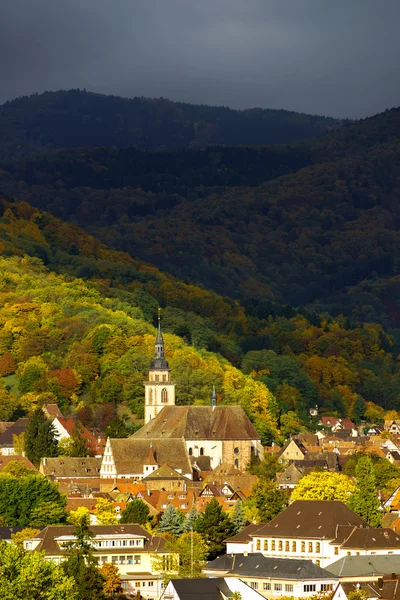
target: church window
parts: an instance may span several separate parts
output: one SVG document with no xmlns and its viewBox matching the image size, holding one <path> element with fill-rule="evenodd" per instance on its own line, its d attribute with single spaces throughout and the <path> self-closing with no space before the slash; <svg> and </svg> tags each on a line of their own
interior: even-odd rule
<svg viewBox="0 0 400 600">
<path fill-rule="evenodd" d="M 168 398 L 167 391 L 165 388 L 163 388 L 161 394 L 161 401 L 162 403 L 166 403 L 168 402 Z"/>
<path fill-rule="evenodd" d="M 152 404 L 153 400 L 153 391 L 150 387 L 148 395 L 148 400 L 149 404 Z"/>
<path fill-rule="evenodd" d="M 200 455 L 203 456 L 204 454 L 204 449 L 202 446 L 200 449 Z"/>
<path fill-rule="evenodd" d="M 239 454 L 239 448 L 237 447 L 234 448 L 234 453 L 237 454 Z"/>
<path fill-rule="evenodd" d="M 239 463 L 238 459 L 235 459 L 234 464 L 235 468 L 239 468 Z"/>
</svg>

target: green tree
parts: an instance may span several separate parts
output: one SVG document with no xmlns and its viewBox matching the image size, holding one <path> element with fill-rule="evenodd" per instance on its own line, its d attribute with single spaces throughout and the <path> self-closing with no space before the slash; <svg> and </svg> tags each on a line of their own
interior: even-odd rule
<svg viewBox="0 0 400 600">
<path fill-rule="evenodd" d="M 74 529 L 74 540 L 65 544 L 65 552 L 66 560 L 62 563 L 62 567 L 66 575 L 73 578 L 80 598 L 86 600 L 107 600 L 103 590 L 104 579 L 97 567 L 96 559 L 93 554 L 92 540 L 94 536 L 93 532 L 89 529 L 89 518 L 83 517 L 77 524 Z"/>
<path fill-rule="evenodd" d="M 219 554 L 223 554 L 225 549 L 224 540 L 232 534 L 232 524 L 227 513 L 224 512 L 217 500 L 214 497 L 207 505 L 204 511 L 199 516 L 196 527 L 198 533 L 200 533 L 207 545 L 209 550 L 208 556 L 210 560 L 216 558 Z"/>
<path fill-rule="evenodd" d="M 75 421 L 71 436 L 71 441 L 70 452 L 69 456 L 74 457 L 85 457 L 88 455 L 88 451 L 86 441 L 83 435 L 83 427 L 79 421 Z"/>
<path fill-rule="evenodd" d="M 248 472 L 257 476 L 263 479 L 275 480 L 277 473 L 282 470 L 282 466 L 279 462 L 278 458 L 276 454 L 264 454 L 262 461 L 253 460 L 250 464 L 247 469 Z"/>
<path fill-rule="evenodd" d="M 104 498 L 98 498 L 96 503 L 95 510 L 95 514 L 100 523 L 105 525 L 116 524 L 118 521 L 117 517 L 116 512 L 111 502 Z"/>
<path fill-rule="evenodd" d="M 11 534 L 11 540 L 16 546 L 22 550 L 24 549 L 24 541 L 36 537 L 41 530 L 29 527 L 17 532 Z"/>
<path fill-rule="evenodd" d="M 232 516 L 232 529 L 234 534 L 237 534 L 245 528 L 247 522 L 242 502 L 239 500 L 237 500 L 234 509 Z"/>
<path fill-rule="evenodd" d="M 33 512 L 44 503 L 56 504 L 59 508 L 60 512 L 65 510 L 66 502 L 66 497 L 60 494 L 57 485 L 41 475 L 37 474 L 30 474 L 22 478 L 2 474 L 0 477 L 0 512 L 7 526 L 18 526 L 25 527 L 31 525 Z"/>
<path fill-rule="evenodd" d="M 291 435 L 297 434 L 301 429 L 302 425 L 300 420 L 296 413 L 292 411 L 288 411 L 287 413 L 281 415 L 280 420 L 280 430 L 282 435 L 286 438 Z"/>
<path fill-rule="evenodd" d="M 34 474 L 37 472 L 27 466 L 23 461 L 20 460 L 10 461 L 10 462 L 6 464 L 2 471 L 2 475 L 7 474 L 17 478 L 21 478 L 26 476 L 30 474 Z"/>
<path fill-rule="evenodd" d="M 57 440 L 55 436 L 55 430 L 52 424 L 46 417 L 42 409 L 38 408 L 31 414 L 25 434 L 25 451 L 28 458 L 35 466 L 39 466 L 41 458 L 46 457 L 53 457 L 57 456 Z"/>
<path fill-rule="evenodd" d="M 165 549 L 170 555 L 170 560 L 167 561 L 158 555 L 152 555 L 152 568 L 161 574 L 164 581 L 172 579 L 191 578 L 199 578 L 204 577 L 203 570 L 206 565 L 206 559 L 208 551 L 207 545 L 203 538 L 199 533 L 190 531 L 183 533 L 180 537 L 167 541 Z"/>
<path fill-rule="evenodd" d="M 179 511 L 172 505 L 169 503 L 166 509 L 161 518 L 157 531 L 159 533 L 168 532 L 175 536 L 179 536 L 183 531 L 183 527 L 184 515 Z"/>
<path fill-rule="evenodd" d="M 65 574 L 61 566 L 56 565 L 51 561 L 45 559 L 44 553 L 38 552 L 24 552 L 19 542 L 8 544 L 4 541 L 0 541 L 0 587 L 2 600 L 79 600 L 84 597 L 79 595 L 73 577 Z"/>
<path fill-rule="evenodd" d="M 358 462 L 356 468 L 357 489 L 351 497 L 348 502 L 349 507 L 368 523 L 372 527 L 380 527 L 382 520 L 382 514 L 380 510 L 380 502 L 376 492 L 376 484 L 373 463 L 369 456 L 363 456 Z"/>
<path fill-rule="evenodd" d="M 149 521 L 150 513 L 150 509 L 148 505 L 140 499 L 136 498 L 127 504 L 126 508 L 122 511 L 121 516 L 120 523 L 136 523 L 142 525 Z"/>
<path fill-rule="evenodd" d="M 50 525 L 54 525 L 62 523 L 65 523 L 66 517 L 65 508 L 56 502 L 43 502 L 32 511 L 31 516 L 31 525 L 39 527 L 44 527 Z"/>
<path fill-rule="evenodd" d="M 251 513 L 251 509 L 253 508 L 257 509 L 257 517 L 263 522 L 268 522 L 280 513 L 288 504 L 288 497 L 285 491 L 279 489 L 275 481 L 261 479 L 253 486 L 250 497 L 244 502 L 244 507 Z"/>
<path fill-rule="evenodd" d="M 198 517 L 198 513 L 195 507 L 193 506 L 189 511 L 187 514 L 185 519 L 183 523 L 183 530 L 184 532 L 188 532 L 196 529 L 196 524 Z"/>
<path fill-rule="evenodd" d="M 347 503 L 355 488 L 353 481 L 346 475 L 339 473 L 314 471 L 302 477 L 291 494 L 291 500 L 338 500 Z"/>
</svg>

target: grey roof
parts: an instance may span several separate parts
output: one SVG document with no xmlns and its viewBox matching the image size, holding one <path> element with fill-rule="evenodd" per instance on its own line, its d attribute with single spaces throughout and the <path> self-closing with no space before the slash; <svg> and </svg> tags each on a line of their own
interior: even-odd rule
<svg viewBox="0 0 400 600">
<path fill-rule="evenodd" d="M 210 406 L 164 406 L 157 416 L 133 434 L 130 439 L 145 438 L 182 438 L 189 440 L 258 440 L 261 438 L 241 406 L 218 406 L 214 408 Z"/>
<path fill-rule="evenodd" d="M 85 457 L 81 458 L 73 457 L 58 457 L 54 458 L 41 458 L 40 472 L 47 476 L 52 476 L 55 478 L 87 478 L 99 477 L 99 475 L 102 459 L 100 458 Z"/>
<path fill-rule="evenodd" d="M 294 502 L 270 522 L 260 527 L 256 534 L 257 537 L 282 537 L 303 538 L 326 539 L 334 540 L 337 536 L 337 529 L 339 525 L 358 527 L 368 527 L 368 524 L 343 503 L 339 501 L 299 500 Z"/>
<path fill-rule="evenodd" d="M 346 556 L 336 561 L 325 568 L 329 572 L 336 576 L 343 577 L 354 577 L 383 575 L 393 573 L 399 570 L 399 555 L 369 555 L 367 556 Z"/>
<path fill-rule="evenodd" d="M 231 597 L 233 592 L 232 592 L 223 578 L 213 578 L 209 579 L 205 578 L 203 579 L 191 579 L 173 580 L 171 581 L 180 600 L 222 600 L 226 597 Z"/>
<path fill-rule="evenodd" d="M 220 571 L 225 572 L 229 571 L 230 575 L 234 575 L 240 577 L 249 577 L 253 576 L 278 579 L 278 578 L 294 580 L 327 579 L 331 580 L 335 578 L 332 573 L 316 565 L 309 560 L 303 559 L 291 559 L 266 557 L 261 553 L 250 553 L 247 555 L 243 554 L 225 555 L 207 563 L 206 571 Z"/>
</svg>

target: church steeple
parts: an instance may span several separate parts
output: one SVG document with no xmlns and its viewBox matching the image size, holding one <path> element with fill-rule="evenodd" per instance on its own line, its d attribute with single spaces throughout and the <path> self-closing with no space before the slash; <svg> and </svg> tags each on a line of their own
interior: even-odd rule
<svg viewBox="0 0 400 600">
<path fill-rule="evenodd" d="M 145 423 L 156 417 L 159 412 L 167 405 L 175 405 L 175 384 L 171 382 L 170 371 L 169 366 L 164 354 L 164 342 L 161 327 L 161 316 L 159 308 L 158 315 L 158 324 L 157 333 L 155 341 L 155 346 L 154 357 L 151 363 L 149 374 L 149 380 L 144 383 L 146 391 L 145 398 Z"/>
<path fill-rule="evenodd" d="M 169 369 L 168 363 L 164 357 L 164 342 L 161 329 L 161 310 L 159 307 L 158 312 L 158 327 L 156 339 L 155 344 L 155 349 L 154 358 L 151 364 L 151 369 Z"/>
<path fill-rule="evenodd" d="M 217 403 L 217 398 L 216 394 L 215 385 L 213 387 L 213 391 L 211 397 L 211 407 L 214 409 L 216 407 Z"/>
</svg>

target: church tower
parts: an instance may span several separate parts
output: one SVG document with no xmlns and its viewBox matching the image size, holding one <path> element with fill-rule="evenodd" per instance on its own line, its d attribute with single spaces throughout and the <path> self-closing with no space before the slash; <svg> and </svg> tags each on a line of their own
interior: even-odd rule
<svg viewBox="0 0 400 600">
<path fill-rule="evenodd" d="M 158 329 L 155 344 L 155 352 L 149 372 L 149 380 L 145 382 L 145 424 L 157 416 L 157 415 L 164 406 L 175 405 L 175 384 L 171 382 L 170 369 L 167 361 L 164 356 L 164 343 L 161 330 L 161 325 L 160 310 L 159 308 L 158 319 Z"/>
</svg>

